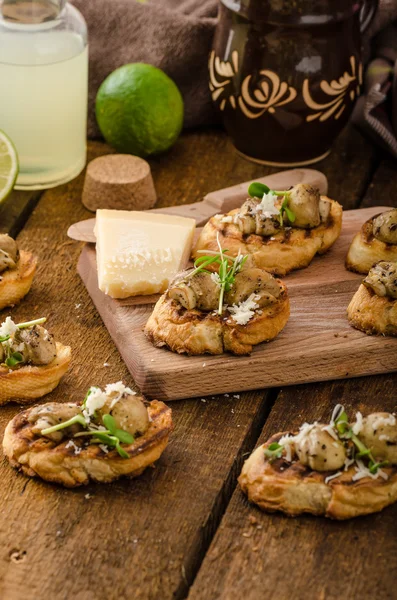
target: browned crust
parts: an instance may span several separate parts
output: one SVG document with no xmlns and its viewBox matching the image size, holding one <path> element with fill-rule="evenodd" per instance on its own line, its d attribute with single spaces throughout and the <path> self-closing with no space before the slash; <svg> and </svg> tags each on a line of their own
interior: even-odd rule
<svg viewBox="0 0 397 600">
<path fill-rule="evenodd" d="M 298 461 L 290 463 L 281 458 L 269 464 L 263 452 L 268 445 L 279 440 L 286 433 L 276 433 L 264 444 L 255 450 L 244 464 L 239 480 L 241 488 L 251 501 L 267 512 L 281 511 L 290 516 L 296 516 L 305 513 L 342 520 L 380 511 L 397 500 L 397 466 L 382 469 L 388 474 L 388 480 L 364 478 L 353 483 L 352 478 L 356 471 L 353 466 L 337 478 L 325 483 L 325 479 L 334 473 L 313 471 Z"/>
<path fill-rule="evenodd" d="M 33 255 L 24 251 L 20 251 L 20 256 L 17 268 L 8 270 L 0 274 L 0 310 L 8 306 L 12 306 L 18 303 L 29 291 L 31 287 L 34 275 L 36 270 L 37 262 Z"/>
<path fill-rule="evenodd" d="M 304 230 L 296 228 L 284 229 L 272 237 L 264 237 L 257 235 L 244 236 L 238 226 L 232 223 L 223 223 L 222 218 L 226 215 L 216 215 L 210 219 L 203 229 L 193 250 L 193 258 L 203 255 L 199 251 L 218 251 L 217 238 L 218 233 L 222 248 L 227 249 L 230 256 L 237 256 L 238 252 L 251 255 L 251 266 L 262 268 L 277 275 L 282 276 L 293 270 L 300 269 L 308 266 L 316 254 L 324 254 L 334 243 L 340 235 L 342 224 L 342 208 L 337 202 L 325 197 L 321 197 L 331 203 L 330 215 L 326 223 L 322 223 L 316 228 Z M 231 215 L 238 213 L 238 208 L 226 214 Z"/>
<path fill-rule="evenodd" d="M 24 366 L 14 370 L 11 370 L 5 367 L 0 367 L 0 405 L 6 404 L 7 402 L 14 401 L 21 404 L 27 404 L 49 393 L 58 385 L 61 378 L 65 374 L 69 367 L 71 359 L 71 348 L 56 341 L 56 346 L 57 356 L 50 364 L 41 366 Z"/>
<path fill-rule="evenodd" d="M 359 273 L 367 274 L 374 265 L 380 261 L 397 261 L 397 245 L 387 244 L 377 239 L 373 235 L 373 219 L 380 215 L 376 215 L 364 223 L 361 229 L 355 236 L 349 248 L 345 264 L 347 269 Z"/>
<path fill-rule="evenodd" d="M 97 445 L 92 444 L 85 447 L 77 455 L 72 447 L 66 448 L 68 440 L 58 444 L 44 437 L 38 437 L 32 433 L 32 427 L 28 421 L 29 409 L 20 413 L 9 422 L 6 428 L 3 441 L 3 450 L 11 465 L 31 477 L 38 476 L 48 481 L 70 487 L 88 484 L 90 480 L 101 482 L 110 482 L 122 476 L 135 477 L 141 474 L 145 468 L 158 460 L 168 443 L 168 439 L 173 427 L 171 409 L 161 402 L 154 400 L 148 406 L 150 425 L 146 433 L 129 446 L 122 446 L 129 455 L 129 459 L 120 457 L 115 449 L 106 453 Z M 72 440 L 79 446 L 83 446 L 82 438 Z"/>
<path fill-rule="evenodd" d="M 282 291 L 279 300 L 274 304 L 262 309 L 262 314 L 256 313 L 246 325 L 238 325 L 228 316 L 193 310 L 186 310 L 177 302 L 171 299 L 165 294 L 159 299 L 145 327 L 145 333 L 149 340 L 157 347 L 167 346 L 173 352 L 197 355 L 206 353 L 213 354 L 221 354 L 227 351 L 238 355 L 249 354 L 252 350 L 254 345 L 274 339 L 286 325 L 290 312 L 289 300 L 286 286 L 279 280 Z"/>
<path fill-rule="evenodd" d="M 359 288 L 353 297 L 347 309 L 348 320 L 351 325 L 369 335 L 378 334 L 378 335 L 397 336 L 397 300 L 390 298 L 377 296 L 372 290 L 361 284 Z"/>
</svg>

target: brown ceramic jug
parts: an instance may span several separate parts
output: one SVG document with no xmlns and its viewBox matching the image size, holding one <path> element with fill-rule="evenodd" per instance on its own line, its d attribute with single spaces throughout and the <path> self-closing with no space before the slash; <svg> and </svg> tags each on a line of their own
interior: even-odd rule
<svg viewBox="0 0 397 600">
<path fill-rule="evenodd" d="M 238 151 L 251 160 L 273 166 L 291 166 L 306 165 L 322 159 L 329 153 L 331 145 L 348 121 L 362 82 L 361 35 L 370 22 L 376 10 L 378 0 L 221 0 L 219 20 L 209 61 L 209 84 L 213 100 L 222 117 L 224 125 Z"/>
</svg>

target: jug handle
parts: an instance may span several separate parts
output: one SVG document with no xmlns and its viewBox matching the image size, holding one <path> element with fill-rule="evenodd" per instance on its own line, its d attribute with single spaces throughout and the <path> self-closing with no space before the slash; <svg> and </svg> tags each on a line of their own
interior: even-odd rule
<svg viewBox="0 0 397 600">
<path fill-rule="evenodd" d="M 378 7 L 379 1 L 377 0 L 364 0 L 360 12 L 360 20 L 361 32 L 364 33 L 371 23 L 376 12 Z"/>
</svg>

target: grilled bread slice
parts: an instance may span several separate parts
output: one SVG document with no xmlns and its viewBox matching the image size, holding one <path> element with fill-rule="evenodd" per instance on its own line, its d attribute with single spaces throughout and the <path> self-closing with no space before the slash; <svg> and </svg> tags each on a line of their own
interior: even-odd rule
<svg viewBox="0 0 397 600">
<path fill-rule="evenodd" d="M 349 322 L 353 327 L 362 331 L 369 335 L 377 335 L 397 336 L 397 299 L 391 298 L 386 296 L 382 297 L 377 295 L 373 290 L 361 284 L 351 301 L 347 309 L 347 313 Z"/>
<path fill-rule="evenodd" d="M 47 365 L 26 365 L 13 370 L 4 366 L 0 366 L 0 406 L 10 401 L 14 401 L 21 404 L 27 404 L 47 394 L 57 387 L 62 377 L 68 369 L 71 359 L 71 348 L 56 341 L 56 347 L 57 355 L 53 361 Z"/>
<path fill-rule="evenodd" d="M 249 354 L 255 345 L 275 338 L 285 326 L 288 320 L 290 312 L 290 306 L 286 286 L 278 280 L 281 290 L 280 296 L 276 303 L 264 307 L 255 313 L 246 325 L 238 325 L 225 310 L 221 316 L 215 312 L 206 312 L 195 309 L 187 310 L 165 293 L 158 301 L 145 327 L 145 334 L 156 347 L 166 346 L 174 352 L 198 355 L 206 353 L 213 354 L 221 354 L 225 352 L 230 352 L 237 355 Z"/>
<path fill-rule="evenodd" d="M 288 463 L 283 457 L 269 462 L 264 453 L 265 448 L 278 441 L 289 432 L 276 434 L 254 451 L 244 464 L 239 480 L 239 484 L 249 500 L 268 512 L 280 511 L 290 516 L 296 516 L 305 513 L 342 520 L 380 511 L 397 500 L 397 466 L 385 467 L 384 471 L 388 477 L 387 481 L 382 478 L 374 479 L 367 477 L 353 482 L 352 477 L 356 472 L 353 465 L 336 478 L 329 480 L 332 472 L 321 472 L 312 470 L 297 460 Z"/>
<path fill-rule="evenodd" d="M 397 262 L 397 245 L 393 244 L 388 244 L 376 238 L 373 233 L 373 220 L 380 215 L 376 215 L 364 223 L 361 229 L 355 236 L 349 248 L 345 263 L 347 269 L 358 273 L 367 274 L 374 265 L 380 261 L 386 261 Z"/>
<path fill-rule="evenodd" d="M 171 410 L 164 403 L 154 400 L 148 404 L 148 409 L 150 424 L 146 432 L 129 445 L 123 445 L 123 449 L 128 453 L 129 458 L 122 458 L 115 449 L 108 449 L 102 445 L 85 443 L 82 437 L 65 439 L 57 443 L 45 437 L 34 434 L 28 419 L 31 408 L 24 411 L 13 418 L 6 427 L 3 442 L 3 451 L 11 464 L 26 475 L 32 477 L 38 476 L 47 481 L 70 487 L 88 484 L 90 480 L 98 482 L 108 483 L 122 476 L 137 477 L 160 457 L 168 442 L 169 435 L 173 429 Z"/>
<path fill-rule="evenodd" d="M 0 274 L 0 309 L 17 304 L 21 299 L 25 297 L 30 290 L 37 265 L 37 262 L 33 255 L 24 251 L 20 251 L 20 256 L 16 269 L 10 269 Z"/>
<path fill-rule="evenodd" d="M 321 197 L 322 201 L 330 202 L 331 206 L 327 220 L 318 226 L 311 229 L 301 229 L 294 227 L 284 228 L 274 235 L 269 237 L 254 234 L 244 235 L 236 223 L 223 221 L 224 217 L 232 216 L 239 214 L 239 209 L 234 210 L 225 215 L 216 215 L 210 219 L 203 229 L 193 250 L 193 257 L 197 258 L 207 251 L 218 251 L 217 234 L 219 238 L 219 242 L 229 255 L 237 256 L 239 252 L 251 255 L 250 266 L 262 268 L 278 276 L 283 276 L 291 271 L 307 267 L 311 262 L 316 254 L 323 254 L 333 245 L 340 235 L 342 223 L 342 208 L 340 204 L 326 197 Z"/>
</svg>

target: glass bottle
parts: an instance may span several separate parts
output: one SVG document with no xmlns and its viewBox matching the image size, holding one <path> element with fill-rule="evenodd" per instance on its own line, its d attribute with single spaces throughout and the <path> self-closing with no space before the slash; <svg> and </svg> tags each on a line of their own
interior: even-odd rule
<svg viewBox="0 0 397 600">
<path fill-rule="evenodd" d="M 0 0 L 0 127 L 13 141 L 19 155 L 19 173 L 16 189 L 45 189 L 71 180 L 81 172 L 86 162 L 86 139 L 88 76 L 88 53 L 86 24 L 78 10 L 64 0 Z"/>
</svg>

